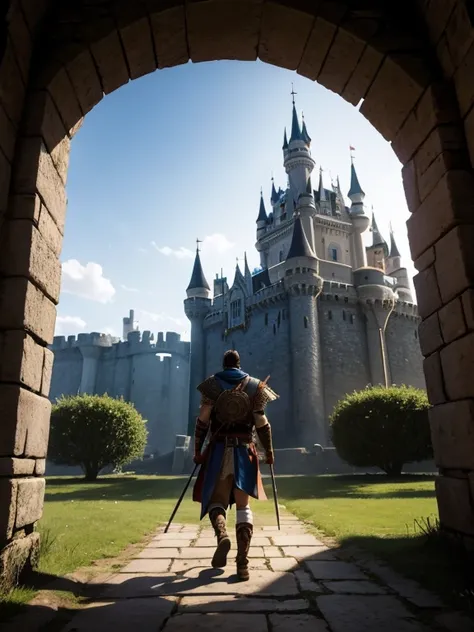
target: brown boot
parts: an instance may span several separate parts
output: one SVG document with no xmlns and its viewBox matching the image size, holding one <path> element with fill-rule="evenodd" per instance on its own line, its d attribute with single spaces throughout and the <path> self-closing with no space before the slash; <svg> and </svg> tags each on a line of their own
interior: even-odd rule
<svg viewBox="0 0 474 632">
<path fill-rule="evenodd" d="M 253 534 L 253 525 L 249 523 L 237 523 L 236 528 L 237 549 L 238 549 L 236 560 L 238 578 L 243 581 L 247 581 L 249 578 L 249 568 L 248 570 L 249 562 L 248 557 L 251 539 Z"/>
<path fill-rule="evenodd" d="M 223 508 L 218 507 L 213 509 L 209 512 L 209 517 L 217 538 L 217 546 L 212 561 L 212 568 L 222 568 L 226 566 L 227 562 L 227 555 L 231 546 L 231 542 L 226 529 L 226 514 Z"/>
</svg>

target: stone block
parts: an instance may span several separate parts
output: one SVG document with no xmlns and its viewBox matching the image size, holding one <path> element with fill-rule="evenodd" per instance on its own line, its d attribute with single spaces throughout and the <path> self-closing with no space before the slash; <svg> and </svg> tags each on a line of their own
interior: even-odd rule
<svg viewBox="0 0 474 632">
<path fill-rule="evenodd" d="M 316 561 L 322 560 L 327 561 L 336 560 L 337 558 L 331 550 L 326 546 L 322 545 L 323 546 L 299 546 L 281 547 L 285 556 L 296 558 L 299 561 L 315 560 Z"/>
<path fill-rule="evenodd" d="M 28 136 L 41 136 L 48 151 L 52 152 L 57 145 L 64 137 L 68 132 L 59 114 L 57 107 L 48 91 L 45 88 L 34 92 L 28 96 L 28 107 L 26 113 L 24 134 Z"/>
<path fill-rule="evenodd" d="M 305 565 L 313 576 L 315 580 L 338 580 L 342 579 L 351 580 L 365 580 L 368 578 L 356 565 L 342 561 L 306 561 Z"/>
<path fill-rule="evenodd" d="M 171 564 L 171 559 L 136 559 L 131 562 L 120 571 L 126 573 L 157 573 L 166 572 L 169 568 Z"/>
<path fill-rule="evenodd" d="M 41 201 L 38 195 L 24 194 L 12 194 L 9 199 L 9 208 L 11 219 L 27 219 L 38 223 L 40 218 L 41 205 Z"/>
<path fill-rule="evenodd" d="M 19 329 L 24 329 L 32 333 L 46 344 L 51 344 L 53 340 L 56 314 L 56 309 L 53 302 L 46 297 L 41 290 L 31 283 L 28 279 L 20 277 L 10 277 L 2 280 L 0 284 L 0 329 L 12 330 Z"/>
<path fill-rule="evenodd" d="M 49 424 L 51 405 L 48 400 L 17 386 L 6 384 L 0 384 L 0 455 L 9 456 L 46 457 L 49 432 Z"/>
<path fill-rule="evenodd" d="M 407 222 L 412 259 L 416 259 L 454 226 L 458 224 L 469 224 L 474 214 L 474 179 L 468 171 L 460 170 L 454 170 L 446 173 L 423 202 L 415 213 L 410 216 Z"/>
<path fill-rule="evenodd" d="M 0 478 L 0 543 L 3 544 L 11 538 L 14 530 L 17 502 L 18 480 L 14 480 L 6 478 Z"/>
<path fill-rule="evenodd" d="M 152 548 L 175 548 L 180 547 L 189 546 L 191 542 L 191 538 L 187 541 L 175 539 L 171 540 L 163 541 L 156 540 L 152 541 L 149 547 Z"/>
<path fill-rule="evenodd" d="M 35 476 L 43 476 L 45 475 L 46 465 L 46 459 L 36 459 L 35 462 L 35 467 L 34 472 Z"/>
<path fill-rule="evenodd" d="M 418 309 L 420 317 L 424 319 L 439 309 L 442 305 L 434 264 L 430 266 L 413 277 L 413 281 L 415 288 L 418 301 Z"/>
<path fill-rule="evenodd" d="M 435 247 L 436 255 L 436 261 L 435 265 L 439 288 L 443 303 L 446 303 L 466 289 L 474 285 L 474 259 L 472 256 L 472 245 L 474 242 L 474 225 L 467 225 L 454 228 L 437 242 Z M 449 266 L 445 264 L 449 260 Z"/>
<path fill-rule="evenodd" d="M 464 316 L 467 328 L 471 331 L 474 330 L 474 289 L 469 289 L 462 294 L 461 298 Z"/>
<path fill-rule="evenodd" d="M 8 198 L 10 183 L 11 170 L 11 166 L 6 157 L 0 152 L 0 216 L 4 214 L 6 210 L 8 202 Z"/>
<path fill-rule="evenodd" d="M 418 329 L 420 347 L 423 355 L 427 356 L 443 346 L 443 340 L 440 327 L 438 313 L 436 312 L 421 322 Z"/>
<path fill-rule="evenodd" d="M 316 82 L 321 69 L 334 37 L 337 27 L 333 24 L 321 17 L 317 17 L 305 46 L 301 60 L 297 70 L 299 75 L 300 74 Z"/>
<path fill-rule="evenodd" d="M 472 377 L 474 374 L 474 331 L 467 335 L 453 342 L 444 348 L 440 354 L 445 386 L 448 399 L 455 400 L 474 397 L 474 381 Z"/>
<path fill-rule="evenodd" d="M 435 43 L 439 40 L 446 27 L 450 15 L 457 0 L 436 0 L 429 3 L 424 3 L 423 10 L 423 14 L 430 36 L 431 41 Z"/>
<path fill-rule="evenodd" d="M 46 348 L 44 348 L 43 352 L 44 354 L 42 376 L 41 387 L 40 393 L 45 397 L 49 396 L 50 387 L 52 375 L 52 371 L 54 359 L 54 355 L 52 351 Z"/>
<path fill-rule="evenodd" d="M 467 478 L 461 479 L 449 478 L 445 476 L 439 476 L 435 481 L 437 501 L 439 511 L 440 521 L 443 526 L 453 530 L 470 536 L 474 535 L 474 512 L 472 508 L 472 504 L 469 481 Z"/>
<path fill-rule="evenodd" d="M 263 9 L 258 46 L 258 57 L 265 62 L 295 71 L 300 65 L 308 38 L 313 27 L 314 17 L 308 13 L 272 2 L 267 2 L 263 4 Z M 299 37 L 294 37 L 295 32 L 299 32 Z"/>
<path fill-rule="evenodd" d="M 17 509 L 16 514 L 15 527 L 18 529 L 33 524 L 42 517 L 45 487 L 45 480 L 42 478 L 18 479 Z"/>
<path fill-rule="evenodd" d="M 449 343 L 465 334 L 467 330 L 462 307 L 461 299 L 458 296 L 446 305 L 442 307 L 438 313 L 440 322 L 442 335 L 445 343 Z"/>
<path fill-rule="evenodd" d="M 98 73 L 91 54 L 89 50 L 86 49 L 67 64 L 67 71 L 79 102 L 83 115 L 90 111 L 102 98 L 103 92 Z"/>
<path fill-rule="evenodd" d="M 84 114 L 81 109 L 77 95 L 69 77 L 64 68 L 61 68 L 55 75 L 46 87 L 51 95 L 64 122 L 67 130 L 73 129 L 82 118 Z"/>
<path fill-rule="evenodd" d="M 312 614 L 287 615 L 281 614 L 270 614 L 269 618 L 272 632 L 329 632 L 329 628 L 324 620 Z"/>
<path fill-rule="evenodd" d="M 2 52 L 0 79 L 0 101 L 3 105 L 8 116 L 15 126 L 19 125 L 23 110 L 23 106 L 25 95 L 25 85 L 22 80 L 18 65 L 16 59 L 13 44 L 11 38 L 7 37 Z"/>
<path fill-rule="evenodd" d="M 35 568 L 38 562 L 40 539 L 39 533 L 35 532 L 23 537 L 16 538 L 0 551 L 0 583 L 5 591 L 15 586 L 21 573 L 25 567 Z"/>
<path fill-rule="evenodd" d="M 20 330 L 14 331 L 5 331 L 0 333 L 0 382 L 4 382 L 21 384 L 26 386 L 33 391 L 39 392 L 41 388 L 43 365 L 44 348 L 34 341 L 34 339 L 25 332 Z"/>
<path fill-rule="evenodd" d="M 175 600 L 170 598 L 164 599 L 132 599 L 121 602 L 95 602 L 80 610 L 67 625 L 63 628 L 63 632 L 101 632 L 112 629 L 116 632 L 126 632 L 133 629 L 140 630 L 140 632 L 154 632 L 162 628 L 175 606 Z"/>
<path fill-rule="evenodd" d="M 375 78 L 359 110 L 387 140 L 393 140 L 423 92 L 424 85 L 420 85 L 402 66 L 406 60 L 403 55 L 394 54 L 386 57 Z"/>
<path fill-rule="evenodd" d="M 16 136 L 17 131 L 16 129 L 7 115 L 3 106 L 0 101 L 0 145 L 7 160 L 11 163 L 13 159 Z"/>
<path fill-rule="evenodd" d="M 474 73 L 474 43 L 460 64 L 454 74 L 454 83 L 459 105 L 460 113 L 463 118 L 471 108 L 474 101 L 474 85 L 472 81 L 472 77 Z"/>
<path fill-rule="evenodd" d="M 383 59 L 383 55 L 371 47 L 367 46 L 364 50 L 355 69 L 341 94 L 344 99 L 357 106 L 361 99 L 365 98 L 368 90 L 375 77 L 378 70 Z"/>
<path fill-rule="evenodd" d="M 287 599 L 283 601 L 267 598 L 261 599 L 257 598 L 237 597 L 230 595 L 204 595 L 202 596 L 186 596 L 182 598 L 179 605 L 178 612 L 268 612 L 272 613 L 279 612 L 295 612 L 309 609 L 309 603 L 303 599 Z"/>
<path fill-rule="evenodd" d="M 387 592 L 385 588 L 373 582 L 363 580 L 359 581 L 354 581 L 345 580 L 341 581 L 326 581 L 321 583 L 330 591 L 335 593 L 350 594 L 360 594 L 365 595 L 386 594 Z"/>
<path fill-rule="evenodd" d="M 434 406 L 429 412 L 430 423 L 435 462 L 438 467 L 449 469 L 463 469 L 474 470 L 474 400 L 463 400 L 455 402 L 450 402 L 440 405 Z"/>
<path fill-rule="evenodd" d="M 148 16 L 121 28 L 120 33 L 128 63 L 131 79 L 136 79 L 157 69 L 151 31 Z"/>
<path fill-rule="evenodd" d="M 50 300 L 57 303 L 59 299 L 61 280 L 61 263 L 46 241 L 39 230 L 28 220 L 10 220 L 3 228 L 6 236 L 4 248 L 0 256 L 0 269 L 5 277 L 14 276 L 25 277 L 34 281 L 43 291 Z"/>
<path fill-rule="evenodd" d="M 56 145 L 51 152 L 51 157 L 54 165 L 64 185 L 66 184 L 69 165 L 71 142 L 69 136 L 65 135 Z"/>
<path fill-rule="evenodd" d="M 262 5 L 260 0 L 247 0 L 239 1 L 231 0 L 224 2 L 210 0 L 206 2 L 191 2 L 186 4 L 186 15 L 187 35 L 189 47 L 189 56 L 193 62 L 207 61 L 218 59 L 236 59 L 252 61 L 256 59 L 259 29 L 261 22 Z"/>
<path fill-rule="evenodd" d="M 0 457 L 0 476 L 26 476 L 34 474 L 36 461 L 33 459 L 29 459 L 10 457 Z"/>
<path fill-rule="evenodd" d="M 51 157 L 43 143 L 41 137 L 28 137 L 21 139 L 18 154 L 18 166 L 14 174 L 14 192 L 33 195 L 37 192 L 61 231 L 63 233 L 66 208 L 66 197 L 64 185 Z"/>
<path fill-rule="evenodd" d="M 413 614 L 407 609 L 405 605 L 394 596 L 382 595 L 324 595 L 317 598 L 317 605 L 333 632 L 361 632 L 371 630 L 390 630 L 398 632 L 426 632 L 426 628 L 417 623 Z"/>
<path fill-rule="evenodd" d="M 32 49 L 32 40 L 23 12 L 18 4 L 16 5 L 10 5 L 8 24 L 9 33 L 15 53 L 15 58 L 19 68 L 23 82 L 27 85 L 30 66 Z"/>
<path fill-rule="evenodd" d="M 429 400 L 432 405 L 440 404 L 446 402 L 446 395 L 445 391 L 440 357 L 440 353 L 433 353 L 424 359 L 423 365 L 423 369 L 426 381 L 427 392 Z"/>
<path fill-rule="evenodd" d="M 106 37 L 97 42 L 91 44 L 91 52 L 98 69 L 102 86 L 105 94 L 108 94 L 125 84 L 129 81 L 129 75 L 127 66 L 118 34 L 117 30 L 113 30 Z"/>
<path fill-rule="evenodd" d="M 362 40 L 346 30 L 340 29 L 339 28 L 326 57 L 320 73 L 318 77 L 318 82 L 322 85 L 338 94 L 341 94 L 354 71 L 365 46 Z"/>
<path fill-rule="evenodd" d="M 179 553 L 178 548 L 160 548 L 147 546 L 144 550 L 134 556 L 135 557 L 141 559 L 145 559 L 174 558 L 179 557 Z"/>
<path fill-rule="evenodd" d="M 470 159 L 471 166 L 474 166 L 474 108 L 469 112 L 464 121 L 464 126 L 465 136 L 468 148 Z"/>
<path fill-rule="evenodd" d="M 197 568 L 185 573 L 183 584 L 176 583 L 173 588 L 174 593 L 198 595 L 228 594 L 250 595 L 257 596 L 262 595 L 280 597 L 300 596 L 294 575 L 286 572 L 273 572 L 269 570 L 256 570 L 251 573 L 250 582 L 239 582 L 235 576 L 235 567 L 229 565 L 217 575 L 214 569 L 204 570 Z"/>
<path fill-rule="evenodd" d="M 48 211 L 46 207 L 42 205 L 37 225 L 39 231 L 50 249 L 58 258 L 61 253 L 63 242 L 63 234 Z"/>
<path fill-rule="evenodd" d="M 195 632 L 221 632 L 222 628 L 231 632 L 247 632 L 252 629 L 252 632 L 267 632 L 267 624 L 265 615 L 261 614 L 213 613 L 209 614 L 179 614 L 171 618 L 166 625 L 168 632 L 186 632 L 191 629 Z"/>
<path fill-rule="evenodd" d="M 272 537 L 273 543 L 274 545 L 283 547 L 306 546 L 318 546 L 322 543 L 316 538 L 309 534 L 304 535 L 281 535 Z"/>
<path fill-rule="evenodd" d="M 155 13 L 151 14 L 151 26 L 154 42 L 156 55 L 159 68 L 172 67 L 176 65 L 187 63 L 189 58 L 188 53 L 185 14 L 184 6 L 178 6 L 173 8 Z"/>
<path fill-rule="evenodd" d="M 417 271 L 421 272 L 430 266 L 435 262 L 435 251 L 433 247 L 426 250 L 423 254 L 414 261 L 414 265 Z"/>
<path fill-rule="evenodd" d="M 414 212 L 417 210 L 421 203 L 418 187 L 417 176 L 414 160 L 412 159 L 402 168 L 402 179 L 408 208 L 410 212 Z"/>
<path fill-rule="evenodd" d="M 449 17 L 447 23 L 445 32 L 451 56 L 455 65 L 458 66 L 462 61 L 474 40 L 474 32 L 473 25 L 464 2 L 454 4 L 453 10 Z"/>
</svg>

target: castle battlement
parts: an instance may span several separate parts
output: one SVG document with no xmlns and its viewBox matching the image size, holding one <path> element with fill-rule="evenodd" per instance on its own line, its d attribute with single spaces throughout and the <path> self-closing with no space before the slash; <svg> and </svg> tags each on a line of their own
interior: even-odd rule
<svg viewBox="0 0 474 632">
<path fill-rule="evenodd" d="M 219 323 L 223 322 L 225 317 L 223 310 L 217 310 L 208 314 L 205 318 L 203 322 L 203 328 L 207 328 Z"/>
<path fill-rule="evenodd" d="M 259 290 L 249 298 L 248 305 L 252 308 L 263 308 L 269 304 L 272 304 L 286 299 L 287 293 L 283 279 L 272 285 Z"/>
<path fill-rule="evenodd" d="M 114 337 L 109 334 L 95 332 L 89 333 L 81 333 L 76 336 L 75 335 L 71 335 L 66 338 L 65 336 L 55 336 L 52 345 L 49 346 L 52 351 L 76 347 L 87 346 L 109 347 L 120 342 L 119 338 Z"/>
</svg>

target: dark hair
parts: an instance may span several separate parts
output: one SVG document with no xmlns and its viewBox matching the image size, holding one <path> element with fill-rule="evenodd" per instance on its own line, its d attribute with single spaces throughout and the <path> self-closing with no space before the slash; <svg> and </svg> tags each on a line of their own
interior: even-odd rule
<svg viewBox="0 0 474 632">
<path fill-rule="evenodd" d="M 232 368 L 240 368 L 240 357 L 237 351 L 233 350 L 229 350 L 224 353 L 223 360 L 223 369 Z"/>
</svg>

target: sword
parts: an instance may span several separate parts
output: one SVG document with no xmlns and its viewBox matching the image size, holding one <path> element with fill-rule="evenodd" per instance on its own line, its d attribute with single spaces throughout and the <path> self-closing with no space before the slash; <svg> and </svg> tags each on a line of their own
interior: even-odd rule
<svg viewBox="0 0 474 632">
<path fill-rule="evenodd" d="M 163 533 L 167 533 L 170 526 L 174 518 L 185 495 L 191 481 L 198 467 L 198 464 L 196 464 L 184 488 L 172 513 L 168 523 Z"/>
<path fill-rule="evenodd" d="M 275 508 L 278 530 L 281 530 L 280 523 L 280 516 L 279 511 L 278 500 L 276 484 L 273 465 L 270 465 L 270 470 L 272 482 L 273 493 Z"/>
</svg>

